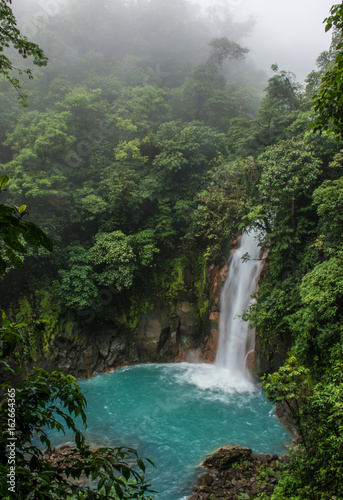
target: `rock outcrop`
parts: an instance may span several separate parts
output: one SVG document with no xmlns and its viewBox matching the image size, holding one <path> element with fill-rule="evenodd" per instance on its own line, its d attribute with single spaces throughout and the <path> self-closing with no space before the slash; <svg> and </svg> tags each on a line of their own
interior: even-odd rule
<svg viewBox="0 0 343 500">
<path fill-rule="evenodd" d="M 70 315 L 67 325 L 62 320 L 56 327 L 57 334 L 48 336 L 45 340 L 46 346 L 37 344 L 36 356 L 41 366 L 49 370 L 61 370 L 78 378 L 87 378 L 97 373 L 110 371 L 120 367 L 139 363 L 156 362 L 177 362 L 185 360 L 186 353 L 191 350 L 196 349 L 202 337 L 202 332 L 195 309 L 188 301 L 183 300 L 178 302 L 173 306 L 158 306 L 154 309 L 142 315 L 137 328 L 132 331 L 118 327 L 109 321 L 94 319 L 89 325 L 71 320 Z"/>
<path fill-rule="evenodd" d="M 287 465 L 289 458 L 286 456 L 280 458 L 276 455 L 271 456 L 266 454 L 254 455 L 250 449 L 246 449 L 239 446 L 231 445 L 221 447 L 203 461 L 200 467 L 208 470 L 204 472 L 198 477 L 197 485 L 193 489 L 193 494 L 188 497 L 188 500 L 208 500 L 212 498 L 230 500 L 254 498 L 257 494 L 264 493 L 269 497 L 277 485 L 281 473 Z"/>
</svg>

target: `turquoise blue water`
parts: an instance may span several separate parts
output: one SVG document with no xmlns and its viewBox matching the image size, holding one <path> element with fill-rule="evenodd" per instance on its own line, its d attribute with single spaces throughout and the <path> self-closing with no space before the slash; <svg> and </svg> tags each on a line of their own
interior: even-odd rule
<svg viewBox="0 0 343 500">
<path fill-rule="evenodd" d="M 88 420 L 87 439 L 91 444 L 124 445 L 136 448 L 142 457 L 149 457 L 156 464 L 156 469 L 149 467 L 145 476 L 151 479 L 152 486 L 158 493 L 158 500 L 179 500 L 190 493 L 196 477 L 200 472 L 196 470 L 203 457 L 220 446 L 231 443 L 251 448 L 257 453 L 283 454 L 290 438 L 288 433 L 274 415 L 273 407 L 267 401 L 262 391 L 251 384 L 237 392 L 228 383 L 218 384 L 218 378 L 226 376 L 211 365 L 197 365 L 183 363 L 162 365 L 141 365 L 124 368 L 111 373 L 98 375 L 88 380 L 79 381 L 88 403 L 87 412 Z"/>
</svg>

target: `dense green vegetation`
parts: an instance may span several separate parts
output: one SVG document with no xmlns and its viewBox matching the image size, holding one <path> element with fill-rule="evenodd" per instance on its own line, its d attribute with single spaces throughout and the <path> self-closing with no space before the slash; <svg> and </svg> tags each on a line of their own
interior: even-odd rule
<svg viewBox="0 0 343 500">
<path fill-rule="evenodd" d="M 280 370 L 265 378 L 265 391 L 272 400 L 285 403 L 300 436 L 289 465 L 272 499 L 343 499 L 342 411 L 343 405 L 342 309 L 343 305 L 342 196 L 343 162 L 341 138 L 342 7 L 336 6 L 327 21 L 328 29 L 334 28 L 331 49 L 318 57 L 316 69 L 308 77 L 304 89 L 293 74 L 273 65 L 274 74 L 262 94 L 263 78 L 243 61 L 247 51 L 238 42 L 245 30 L 227 18 L 220 31 L 214 17 L 206 20 L 184 1 L 173 3 L 157 0 L 136 3 L 118 1 L 97 7 L 90 1 L 71 6 L 50 17 L 34 38 L 50 58 L 48 68 L 31 70 L 36 79 L 21 83 L 29 97 L 27 108 L 18 108 L 17 97 L 7 80 L 1 83 L 0 157 L 2 173 L 10 178 L 6 201 L 13 209 L 9 216 L 16 218 L 16 232 L 3 237 L 8 264 L 1 287 L 3 309 L 35 291 L 52 297 L 61 315 L 73 310 L 77 319 L 105 317 L 130 330 L 135 329 L 141 312 L 146 312 L 157 298 L 171 304 L 186 287 L 198 308 L 199 322 L 208 310 L 204 293 L 204 266 L 219 259 L 246 225 L 261 228 L 261 245 L 268 251 L 267 264 L 254 307 L 246 315 L 256 326 L 266 358 L 272 368 Z M 25 231 L 28 206 L 32 220 L 54 241 L 54 251 L 50 256 L 48 243 L 39 240 L 38 228 Z M 8 59 L 0 59 L 0 69 L 21 68 L 20 52 L 9 52 Z M 102 291 L 108 289 L 115 293 L 116 301 L 102 301 Z M 32 45 L 25 47 L 43 63 L 45 55 Z M 25 270 L 13 270 L 21 261 L 16 252 L 24 254 Z M 288 350 L 289 358 L 280 369 L 277 361 Z M 22 238 L 34 247 L 23 247 Z M 17 275 L 24 272 L 25 284 Z"/>
<path fill-rule="evenodd" d="M 193 254 L 208 250 L 208 256 L 220 251 L 220 242 L 214 242 L 208 226 L 207 189 L 217 172 L 229 169 L 233 184 L 236 168 L 228 164 L 228 159 L 235 156 L 228 132 L 232 127 L 238 135 L 254 122 L 262 91 L 248 84 L 254 73 L 244 61 L 240 63 L 240 82 L 235 77 L 238 62 L 243 60 L 247 50 L 225 36 L 211 37 L 218 31 L 213 19 L 205 21 L 194 8 L 182 2 L 172 10 L 167 2 L 143 2 L 138 7 L 117 1 L 96 13 L 90 2 L 67 9 L 52 18 L 36 38 L 49 57 L 49 66 L 35 73 L 35 81 L 22 83 L 30 97 L 28 109 L 19 110 L 13 105 L 16 97 L 5 85 L 2 92 L 3 126 L 1 132 L 3 169 L 10 178 L 9 191 L 11 201 L 29 206 L 31 218 L 48 233 L 54 244 L 53 256 L 32 252 L 25 258 L 26 276 L 23 294 L 42 288 L 58 299 L 61 308 L 74 310 L 78 319 L 89 321 L 96 316 L 101 303 L 101 292 L 109 286 L 119 292 L 106 309 L 106 316 L 118 323 L 131 327 L 147 306 L 145 298 L 152 282 L 157 295 L 172 303 L 185 284 L 186 269 L 194 268 L 192 281 L 199 290 L 198 278 L 202 273 Z M 9 272 L 3 283 L 15 293 L 7 295 L 6 307 L 18 293 Z M 66 30 L 66 26 L 79 26 L 82 19 L 84 31 L 92 30 L 92 38 L 85 42 L 83 33 Z M 232 222 L 225 232 L 226 245 L 237 234 L 237 225 Z M 149 24 L 160 26 L 153 37 L 148 29 Z M 235 26 L 227 19 L 229 28 L 245 33 L 243 27 Z M 204 309 L 196 295 L 193 300 L 199 304 L 199 322 Z M 133 312 L 124 319 L 123 310 Z M 231 202 L 239 201 L 240 192 Z"/>
<path fill-rule="evenodd" d="M 152 492 L 144 479 L 145 464 L 134 449 L 126 448 L 111 448 L 105 447 L 93 450 L 86 444 L 84 435 L 77 427 L 76 416 L 86 425 L 86 401 L 74 377 L 55 371 L 50 373 L 40 368 L 34 368 L 32 375 L 25 376 L 24 369 L 25 363 L 32 360 L 33 351 L 30 337 L 43 334 L 46 324 L 40 320 L 29 325 L 25 323 L 13 324 L 2 310 L 0 332 L 0 358 L 1 380 L 0 391 L 2 399 L 0 406 L 0 468 L 1 474 L 0 489 L 2 498 L 30 499 L 61 498 L 114 499 L 151 498 Z M 27 245 L 52 251 L 53 244 L 44 232 L 34 223 L 26 220 L 29 211 L 26 205 L 16 206 L 0 204 L 0 277 L 6 272 L 6 260 L 15 268 L 24 268 L 22 256 L 28 254 Z M 46 59 L 39 46 L 22 37 L 8 1 L 4 0 L 0 4 L 1 13 L 0 48 L 9 47 L 11 43 L 25 59 L 31 55 L 38 66 L 45 65 Z M 48 454 L 53 450 L 47 431 L 53 429 L 65 433 L 66 428 L 72 431 L 77 449 L 66 457 L 63 464 L 53 463 Z M 3 55 L 0 59 L 0 71 L 16 90 L 20 89 L 20 81 L 12 76 L 13 66 L 9 57 Z M 9 177 L 3 174 L 0 178 L 0 193 L 5 192 Z M 42 449 L 38 442 L 45 446 L 47 455 L 43 455 Z M 24 94 L 19 94 L 20 103 L 24 104 Z M 32 73 L 29 69 L 24 71 L 32 80 Z M 28 334 L 31 328 L 33 335 Z M 23 71 L 18 69 L 20 76 Z"/>
</svg>

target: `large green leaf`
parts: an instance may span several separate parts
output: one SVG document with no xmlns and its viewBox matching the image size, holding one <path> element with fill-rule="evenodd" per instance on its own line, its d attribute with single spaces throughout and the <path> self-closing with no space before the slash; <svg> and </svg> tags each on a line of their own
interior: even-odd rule
<svg viewBox="0 0 343 500">
<path fill-rule="evenodd" d="M 51 241 L 44 232 L 33 223 L 31 222 L 26 222 L 22 229 L 22 233 L 25 241 L 33 245 L 42 246 L 49 251 L 53 251 L 53 245 Z"/>
<path fill-rule="evenodd" d="M 2 204 L 0 204 L 0 218 L 11 216 L 13 213 L 13 208 L 9 206 Z"/>
<path fill-rule="evenodd" d="M 9 177 L 5 175 L 1 175 L 3 176 L 0 176 L 0 191 L 9 181 Z"/>
<path fill-rule="evenodd" d="M 6 245 L 10 248 L 15 251 L 23 254 L 27 254 L 27 250 L 18 240 L 18 239 L 10 235 L 2 235 L 2 238 Z"/>
<path fill-rule="evenodd" d="M 15 253 L 12 249 L 8 248 L 6 250 L 6 254 L 8 258 L 13 265 L 18 268 L 22 268 L 24 267 L 24 263 Z"/>
</svg>

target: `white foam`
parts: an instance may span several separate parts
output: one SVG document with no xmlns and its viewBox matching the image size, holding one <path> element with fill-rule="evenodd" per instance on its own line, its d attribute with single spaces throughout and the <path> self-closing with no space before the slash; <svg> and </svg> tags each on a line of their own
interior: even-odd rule
<svg viewBox="0 0 343 500">
<path fill-rule="evenodd" d="M 221 392 L 227 394 L 253 392 L 257 391 L 257 386 L 250 380 L 241 378 L 237 375 L 232 374 L 229 369 L 209 364 L 196 364 L 182 363 L 178 366 L 182 367 L 175 376 L 178 383 L 189 384 L 193 385 L 203 391 Z"/>
</svg>

